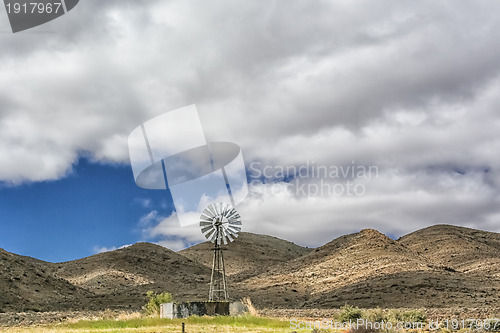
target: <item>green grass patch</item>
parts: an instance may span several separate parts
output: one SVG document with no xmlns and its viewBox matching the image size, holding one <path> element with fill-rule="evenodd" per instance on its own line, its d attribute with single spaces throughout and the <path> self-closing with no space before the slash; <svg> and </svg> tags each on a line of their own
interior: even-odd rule
<svg viewBox="0 0 500 333">
<path fill-rule="evenodd" d="M 275 319 L 247 316 L 241 316 L 233 317 L 229 316 L 201 317 L 194 316 L 189 318 L 181 319 L 145 318 L 122 320 L 105 319 L 103 320 L 84 320 L 73 323 L 64 323 L 60 327 L 77 330 L 81 329 L 88 330 L 120 329 L 133 328 L 171 326 L 181 326 L 181 323 L 199 325 L 225 326 L 238 327 L 261 327 L 282 329 L 291 327 L 289 321 L 284 321 Z"/>
</svg>

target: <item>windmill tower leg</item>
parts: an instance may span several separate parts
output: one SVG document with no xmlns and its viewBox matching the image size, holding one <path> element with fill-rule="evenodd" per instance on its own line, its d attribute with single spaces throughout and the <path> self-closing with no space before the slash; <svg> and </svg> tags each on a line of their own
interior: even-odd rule
<svg viewBox="0 0 500 333">
<path fill-rule="evenodd" d="M 220 251 L 221 264 L 222 268 L 221 273 L 223 274 L 221 275 L 222 281 L 222 287 L 223 291 L 221 300 L 228 301 L 229 296 L 228 293 L 227 283 L 226 279 L 225 266 L 224 261 L 222 248 Z"/>
<path fill-rule="evenodd" d="M 222 247 L 221 249 L 219 242 L 220 241 L 216 241 L 214 245 L 214 253 L 212 270 L 209 294 L 209 301 L 228 301 L 228 296 L 226 278 Z M 219 229 L 215 232 L 219 233 Z"/>
</svg>

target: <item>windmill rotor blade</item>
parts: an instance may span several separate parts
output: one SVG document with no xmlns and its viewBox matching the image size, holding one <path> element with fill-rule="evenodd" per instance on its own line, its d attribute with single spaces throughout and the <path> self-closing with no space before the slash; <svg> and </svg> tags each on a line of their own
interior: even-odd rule
<svg viewBox="0 0 500 333">
<path fill-rule="evenodd" d="M 241 217 L 234 207 L 230 204 L 226 202 L 216 202 L 207 206 L 203 211 L 200 217 L 200 221 L 199 223 L 202 234 L 210 241 L 218 245 L 226 245 L 238 238 L 238 235 L 241 230 Z"/>
<path fill-rule="evenodd" d="M 213 229 L 211 230 L 205 234 L 205 236 L 208 240 L 209 239 L 215 234 L 215 229 Z"/>
<path fill-rule="evenodd" d="M 238 236 L 238 232 L 233 230 L 231 230 L 231 234 L 230 232 L 231 236 L 232 236 L 236 238 Z"/>
<path fill-rule="evenodd" d="M 224 203 L 220 202 L 219 203 L 219 210 L 220 216 L 224 216 L 225 210 L 226 205 Z"/>
<path fill-rule="evenodd" d="M 225 229 L 224 230 L 226 233 L 229 232 L 230 229 L 228 228 L 231 226 L 227 225 L 229 226 L 221 226 Z"/>
<path fill-rule="evenodd" d="M 229 210 L 225 216 L 227 220 L 231 220 L 233 218 L 234 214 L 233 215 L 233 210 L 230 210 L 230 212 Z"/>
<path fill-rule="evenodd" d="M 237 213 L 235 215 L 231 217 L 231 220 L 241 220 L 241 216 Z"/>
<path fill-rule="evenodd" d="M 241 220 L 242 219 L 238 218 L 233 217 L 233 218 L 228 219 L 230 223 L 242 222 L 241 221 Z"/>
<path fill-rule="evenodd" d="M 210 229 L 203 232 L 202 230 L 202 234 L 206 237 L 208 238 L 212 231 L 212 229 Z"/>
<path fill-rule="evenodd" d="M 206 209 L 212 214 L 212 218 L 213 217 L 217 216 L 217 214 L 215 210 L 215 206 L 212 204 L 213 205 L 209 205 Z"/>
<path fill-rule="evenodd" d="M 211 225 L 209 226 L 207 226 L 201 229 L 201 232 L 204 234 L 210 230 L 214 229 L 213 228 L 213 226 Z"/>
<path fill-rule="evenodd" d="M 216 240 L 217 237 L 218 239 L 217 235 L 217 234 L 218 233 L 214 232 L 209 239 L 211 242 L 217 241 Z"/>
<path fill-rule="evenodd" d="M 201 224 L 201 223 L 212 224 L 213 224 L 213 221 L 211 220 L 204 219 L 200 219 L 200 226 Z"/>
<path fill-rule="evenodd" d="M 200 221 L 200 226 L 206 226 L 210 225 L 210 226 L 214 224 L 212 222 Z"/>
<path fill-rule="evenodd" d="M 228 229 L 228 235 L 229 235 L 233 238 L 233 242 L 238 236 L 238 232 L 236 232 L 233 230 Z"/>
<path fill-rule="evenodd" d="M 214 215 L 216 216 L 220 216 L 220 213 L 218 207 L 218 203 L 214 203 L 216 204 L 213 204 L 212 209 L 213 209 L 215 213 Z"/>
<path fill-rule="evenodd" d="M 203 212 L 200 218 L 203 219 L 205 219 L 211 221 L 213 220 L 213 216 L 210 215 L 205 213 L 206 212 Z"/>
<path fill-rule="evenodd" d="M 203 215 L 208 217 L 208 218 L 212 219 L 214 215 L 213 214 L 209 208 L 208 206 L 202 213 L 202 217 Z"/>
<path fill-rule="evenodd" d="M 237 232 L 237 233 L 241 231 L 241 228 L 233 226 L 229 226 L 228 229 L 233 230 L 231 231 Z"/>
<path fill-rule="evenodd" d="M 236 238 L 238 233 L 232 230 L 228 230 L 228 235 L 232 236 L 230 237 Z"/>
<path fill-rule="evenodd" d="M 231 205 L 227 204 L 229 205 L 226 205 L 226 216 L 231 214 L 231 213 L 234 209 Z"/>
<path fill-rule="evenodd" d="M 234 218 L 232 217 L 238 214 L 235 209 L 231 209 L 226 216 L 229 219 Z"/>
<path fill-rule="evenodd" d="M 227 233 L 233 236 L 233 237 L 237 235 L 238 232 L 233 230 L 229 228 L 227 228 Z"/>
<path fill-rule="evenodd" d="M 232 218 L 230 219 L 227 220 L 233 223 L 240 222 L 241 222 L 241 219 L 239 218 Z"/>
<path fill-rule="evenodd" d="M 213 235 L 214 234 L 206 234 L 205 236 L 207 240 L 212 241 Z"/>
</svg>

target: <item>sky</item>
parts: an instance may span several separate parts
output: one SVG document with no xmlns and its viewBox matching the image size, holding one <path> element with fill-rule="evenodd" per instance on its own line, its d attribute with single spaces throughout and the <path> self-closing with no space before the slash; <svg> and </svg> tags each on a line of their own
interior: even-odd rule
<svg viewBox="0 0 500 333">
<path fill-rule="evenodd" d="M 207 140 L 239 144 L 247 170 L 249 196 L 236 208 L 242 217 L 244 231 L 273 235 L 305 246 L 316 247 L 344 234 L 372 227 L 395 238 L 424 227 L 444 223 L 500 232 L 500 136 L 500 22 L 497 17 L 500 3 L 469 1 L 453 2 L 418 1 L 249 1 L 83 0 L 69 13 L 40 27 L 12 34 L 4 7 L 0 8 L 0 249 L 55 262 L 71 260 L 147 240 L 177 250 L 205 240 L 197 226 L 180 227 L 169 191 L 141 189 L 134 183 L 127 144 L 129 133 L 143 122 L 169 111 L 196 104 Z"/>
</svg>

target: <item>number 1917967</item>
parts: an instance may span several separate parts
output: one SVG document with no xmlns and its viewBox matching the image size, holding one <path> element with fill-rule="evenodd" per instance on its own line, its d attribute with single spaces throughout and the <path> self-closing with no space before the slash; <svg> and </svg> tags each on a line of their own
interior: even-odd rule
<svg viewBox="0 0 500 333">
<path fill-rule="evenodd" d="M 18 14 L 44 14 L 59 13 L 60 10 L 63 10 L 61 2 L 49 3 L 43 3 L 32 2 L 28 3 L 7 3 L 6 6 L 7 11 L 10 15 L 11 13 Z"/>
</svg>

